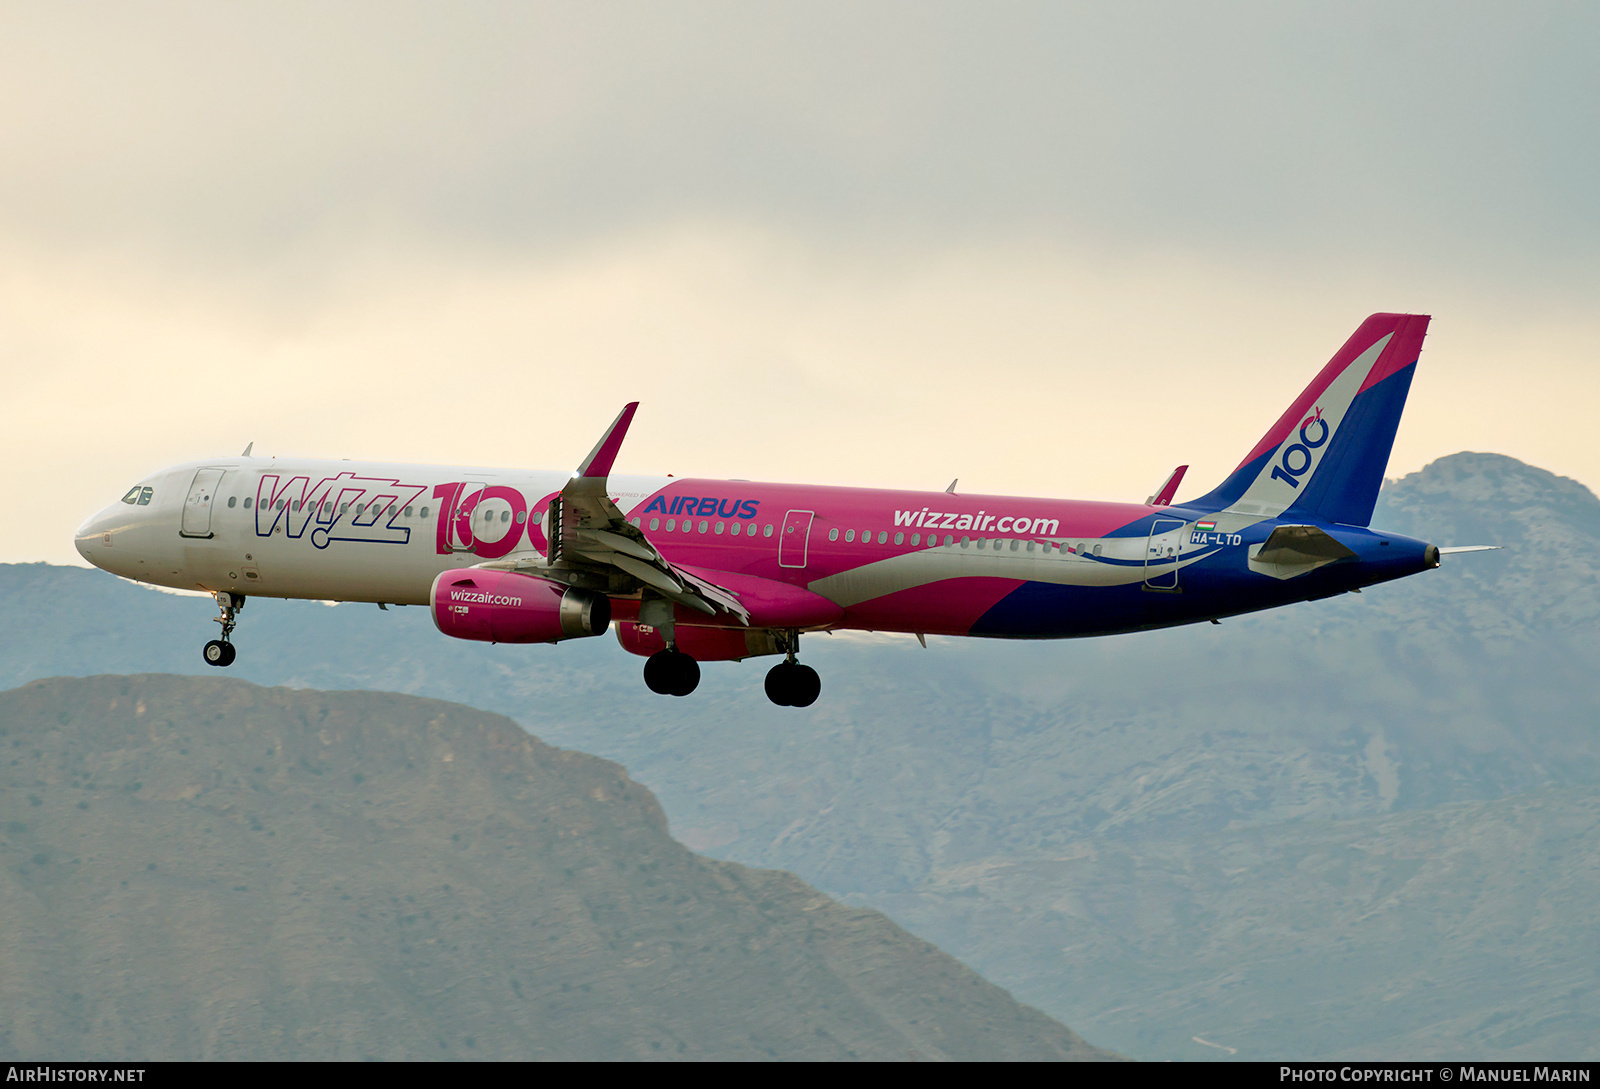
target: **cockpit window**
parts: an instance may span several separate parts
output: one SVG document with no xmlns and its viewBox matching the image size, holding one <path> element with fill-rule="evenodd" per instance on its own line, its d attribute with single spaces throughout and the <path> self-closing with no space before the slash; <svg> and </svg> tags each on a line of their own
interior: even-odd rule
<svg viewBox="0 0 1600 1089">
<path fill-rule="evenodd" d="M 153 488 L 148 486 L 135 486 L 126 494 L 122 497 L 121 502 L 131 505 L 149 505 L 153 494 Z"/>
</svg>

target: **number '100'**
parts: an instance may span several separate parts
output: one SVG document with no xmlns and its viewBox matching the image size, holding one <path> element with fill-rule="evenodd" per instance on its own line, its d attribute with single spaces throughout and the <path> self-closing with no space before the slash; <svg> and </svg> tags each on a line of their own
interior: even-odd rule
<svg viewBox="0 0 1600 1089">
<path fill-rule="evenodd" d="M 1314 458 L 1312 451 L 1320 448 L 1329 440 L 1329 427 L 1319 413 L 1302 424 L 1299 430 L 1300 442 L 1289 445 L 1281 453 L 1279 463 L 1273 467 L 1271 478 L 1285 480 L 1291 487 L 1298 488 L 1301 478 L 1313 466 Z M 1320 426 L 1320 432 L 1314 442 L 1307 432 L 1311 426 Z"/>
</svg>

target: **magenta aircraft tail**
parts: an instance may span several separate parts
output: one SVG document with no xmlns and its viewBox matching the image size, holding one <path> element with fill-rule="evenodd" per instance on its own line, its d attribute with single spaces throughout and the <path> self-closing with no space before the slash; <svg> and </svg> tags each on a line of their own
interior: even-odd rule
<svg viewBox="0 0 1600 1089">
<path fill-rule="evenodd" d="M 1374 314 L 1364 322 L 1221 486 L 1188 506 L 1250 514 L 1266 518 L 1297 517 L 1358 526 L 1369 525 L 1430 317 L 1422 315 Z"/>
</svg>

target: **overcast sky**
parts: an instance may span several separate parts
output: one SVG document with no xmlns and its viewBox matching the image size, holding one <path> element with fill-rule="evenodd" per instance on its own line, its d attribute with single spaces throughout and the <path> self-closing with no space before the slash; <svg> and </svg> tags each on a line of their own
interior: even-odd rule
<svg viewBox="0 0 1600 1089">
<path fill-rule="evenodd" d="M 1436 318 L 1390 469 L 1393 476 L 1460 449 L 1494 449 L 1600 486 L 1600 456 L 1584 409 L 1600 392 L 1600 8 L 1593 4 L 430 4 L 266 4 L 0 5 L 0 454 L 12 468 L 14 515 L 0 524 L 0 559 L 73 561 L 71 529 L 160 464 L 239 451 L 570 468 L 625 400 L 644 400 L 619 469 L 938 488 L 958 474 L 970 490 L 1142 499 L 1177 462 L 1191 462 L 1191 496 L 1225 474 L 1368 312 L 1425 311 Z"/>
</svg>

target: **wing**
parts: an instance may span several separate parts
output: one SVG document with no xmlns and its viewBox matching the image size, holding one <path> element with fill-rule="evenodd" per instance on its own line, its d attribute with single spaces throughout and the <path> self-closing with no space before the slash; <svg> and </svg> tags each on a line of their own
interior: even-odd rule
<svg viewBox="0 0 1600 1089">
<path fill-rule="evenodd" d="M 747 626 L 750 615 L 735 593 L 667 561 L 609 498 L 607 487 L 609 472 L 638 405 L 627 404 L 549 508 L 550 551 L 542 562 L 525 557 L 488 562 L 478 566 L 526 571 L 560 582 L 618 595 L 649 589 L 673 601 L 709 615 L 730 614 Z"/>
</svg>

